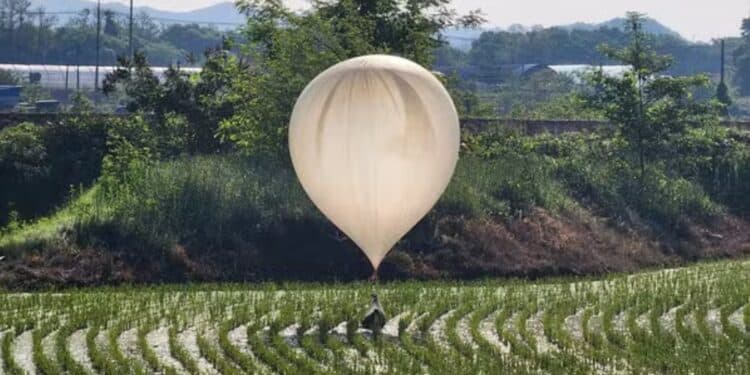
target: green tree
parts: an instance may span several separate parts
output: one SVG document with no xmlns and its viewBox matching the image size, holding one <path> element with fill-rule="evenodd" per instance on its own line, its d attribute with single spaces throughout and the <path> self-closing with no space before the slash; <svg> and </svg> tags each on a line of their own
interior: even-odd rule
<svg viewBox="0 0 750 375">
<path fill-rule="evenodd" d="M 734 65 L 735 71 L 734 78 L 734 82 L 742 95 L 750 95 L 750 18 L 746 19 L 744 19 L 741 27 L 742 31 L 742 43 L 737 47 L 733 53 Z"/>
<path fill-rule="evenodd" d="M 0 85 L 14 85 L 18 84 L 18 77 L 14 74 L 11 72 L 4 70 L 0 69 Z"/>
<path fill-rule="evenodd" d="M 115 13 L 111 10 L 104 10 L 104 28 L 103 30 L 105 34 L 110 36 L 117 37 L 119 33 L 120 26 L 115 19 Z"/>
<path fill-rule="evenodd" d="M 0 180 L 4 181 L 0 189 L 0 226 L 4 225 L 10 217 L 12 211 L 16 211 L 16 215 L 20 212 L 21 216 L 27 213 L 38 209 L 40 199 L 34 193 L 38 192 L 39 181 L 48 182 L 44 180 L 49 176 L 48 153 L 44 143 L 42 133 L 43 129 L 36 125 L 28 123 L 21 124 L 0 130 Z"/>
<path fill-rule="evenodd" d="M 69 113 L 82 114 L 89 114 L 94 112 L 95 108 L 94 103 L 86 95 L 79 91 L 76 91 L 71 97 L 71 105 L 69 109 Z"/>
<path fill-rule="evenodd" d="M 233 114 L 235 102 L 244 99 L 228 89 L 233 79 L 249 80 L 247 63 L 230 53 L 231 41 L 227 40 L 222 47 L 206 51 L 205 56 L 206 62 L 200 74 L 192 76 L 176 67 L 170 67 L 165 73 L 164 82 L 160 82 L 151 69 L 144 53 L 140 52 L 136 53 L 133 59 L 121 58 L 120 65 L 116 71 L 107 75 L 104 81 L 104 91 L 108 96 L 119 90 L 123 91 L 128 98 L 126 105 L 130 112 L 148 114 L 154 128 L 153 133 L 169 138 L 174 137 L 180 138 L 179 143 L 174 139 L 164 139 L 165 144 L 185 144 L 184 153 L 210 153 L 219 150 L 219 141 L 215 136 L 220 122 Z M 180 128 L 184 133 L 177 135 Z M 173 147 L 169 147 L 173 151 L 177 150 Z"/>
<path fill-rule="evenodd" d="M 723 114 L 726 115 L 728 114 L 728 107 L 732 105 L 733 102 L 729 92 L 729 88 L 723 80 L 718 84 L 716 94 L 716 98 L 724 107 L 722 110 Z"/>
<path fill-rule="evenodd" d="M 345 59 L 370 53 L 384 53 L 401 55 L 427 67 L 431 66 L 434 49 L 443 43 L 439 32 L 444 28 L 455 25 L 475 25 L 482 21 L 477 11 L 458 18 L 450 7 L 450 0 L 341 0 L 313 2 L 312 10 L 299 14 L 291 11 L 276 0 L 247 0 L 238 2 L 240 9 L 250 14 L 244 35 L 248 42 L 246 46 L 254 61 L 250 79 L 244 76 L 234 79 L 231 87 L 237 106 L 237 114 L 222 123 L 219 134 L 223 140 L 231 142 L 244 151 L 276 154 L 285 149 L 286 126 L 296 98 L 308 82 L 325 69 Z"/>
<path fill-rule="evenodd" d="M 696 100 L 691 93 L 695 88 L 707 85 L 709 81 L 705 75 L 673 77 L 662 74 L 672 65 L 672 59 L 668 56 L 660 56 L 654 51 L 649 37 L 643 30 L 644 15 L 636 13 L 628 13 L 627 22 L 628 45 L 620 49 L 602 45 L 601 50 L 605 56 L 632 67 L 631 71 L 620 77 L 605 75 L 601 70 L 589 77 L 594 89 L 583 97 L 588 107 L 600 111 L 614 124 L 617 136 L 623 140 L 628 154 L 636 160 L 640 174 L 641 185 L 644 182 L 647 162 L 669 154 L 669 143 L 686 132 L 689 126 L 699 126 L 716 119 L 716 106 L 714 102 Z"/>
</svg>

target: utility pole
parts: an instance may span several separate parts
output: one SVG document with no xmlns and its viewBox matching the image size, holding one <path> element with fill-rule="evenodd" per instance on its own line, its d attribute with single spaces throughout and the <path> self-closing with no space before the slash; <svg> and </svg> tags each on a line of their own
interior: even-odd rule
<svg viewBox="0 0 750 375">
<path fill-rule="evenodd" d="M 97 14 L 96 12 L 97 17 L 96 28 L 97 26 L 96 35 L 96 55 L 95 78 L 95 88 L 94 93 L 95 99 L 99 89 L 99 77 L 100 55 L 100 50 L 101 28 L 101 0 L 97 0 Z"/>
<path fill-rule="evenodd" d="M 41 44 L 43 28 L 43 18 L 44 12 L 42 8 L 40 8 L 38 12 L 39 20 L 39 22 L 37 34 L 37 51 L 39 52 L 40 56 L 40 60 L 43 65 L 44 63 L 44 54 L 42 50 Z"/>
<path fill-rule="evenodd" d="M 132 59 L 134 55 L 133 38 L 133 0 L 130 0 L 130 4 L 129 23 L 129 48 L 130 58 Z"/>
<path fill-rule="evenodd" d="M 721 57 L 720 82 L 724 83 L 725 81 L 725 41 L 723 38 L 721 41 Z"/>
<path fill-rule="evenodd" d="M 13 61 L 18 61 L 16 54 L 15 33 L 14 26 L 15 8 L 15 4 L 12 2 L 10 2 L 9 7 L 8 17 L 9 23 L 10 45 L 13 56 Z"/>
<path fill-rule="evenodd" d="M 725 41 L 723 38 L 721 41 L 721 60 L 720 77 L 720 81 L 717 88 L 716 97 L 723 105 L 724 103 L 723 111 L 723 115 L 728 119 L 730 115 L 729 108 L 731 106 L 732 102 L 728 87 L 725 82 L 726 77 L 725 76 L 726 71 L 725 64 Z"/>
</svg>

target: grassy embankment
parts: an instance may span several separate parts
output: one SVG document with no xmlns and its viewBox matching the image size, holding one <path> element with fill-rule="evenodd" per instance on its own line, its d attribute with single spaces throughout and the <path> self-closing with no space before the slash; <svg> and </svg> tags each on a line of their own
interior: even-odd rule
<svg viewBox="0 0 750 375">
<path fill-rule="evenodd" d="M 450 186 L 433 211 L 398 244 L 383 266 L 383 277 L 439 277 L 530 276 L 603 273 L 748 253 L 746 197 L 750 163 L 723 164 L 711 160 L 713 170 L 705 171 L 689 157 L 679 163 L 655 163 L 648 166 L 646 178 L 616 155 L 616 150 L 594 135 L 543 136 L 535 138 L 508 136 L 464 152 Z M 368 266 L 354 245 L 345 239 L 308 201 L 288 164 L 231 156 L 203 156 L 158 163 L 152 166 L 135 168 L 116 181 L 102 180 L 50 217 L 5 229 L 0 237 L 0 251 L 23 264 L 60 271 L 73 267 L 69 262 L 49 260 L 56 254 L 83 254 L 88 257 L 105 257 L 116 269 L 96 282 L 179 280 L 356 279 L 368 274 Z M 143 263 L 154 264 L 145 270 L 135 268 Z"/>
</svg>

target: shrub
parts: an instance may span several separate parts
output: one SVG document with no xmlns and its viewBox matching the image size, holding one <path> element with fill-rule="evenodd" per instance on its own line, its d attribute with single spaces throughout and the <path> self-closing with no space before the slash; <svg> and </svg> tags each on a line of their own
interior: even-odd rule
<svg viewBox="0 0 750 375">
<path fill-rule="evenodd" d="M 717 214 L 720 209 L 699 186 L 679 176 L 671 176 L 660 166 L 648 165 L 644 181 L 639 170 L 629 163 L 621 161 L 596 161 L 589 155 L 583 155 L 569 160 L 562 164 L 561 174 L 571 190 L 581 199 L 592 202 L 603 209 L 609 216 L 623 220 L 633 220 L 635 214 L 654 223 L 669 227 L 678 224 L 682 219 L 689 218 L 707 219 Z"/>
<path fill-rule="evenodd" d="M 44 209 L 43 202 L 38 195 L 45 192 L 45 182 L 48 182 L 50 171 L 47 151 L 42 134 L 41 128 L 29 123 L 22 124 L 0 130 L 0 181 L 4 181 L 0 187 L 0 226 L 8 221 L 10 212 L 15 210 L 25 215 L 32 212 L 38 212 Z"/>
<path fill-rule="evenodd" d="M 73 188 L 90 185 L 100 174 L 101 161 L 105 152 L 106 124 L 101 118 L 86 116 L 62 120 L 46 126 L 41 126 L 25 123 L 3 129 L 0 133 L 0 180 L 4 181 L 0 189 L 0 225 L 7 223 L 7 213 L 12 209 L 18 212 L 20 220 L 29 220 L 48 213 L 66 200 Z"/>
<path fill-rule="evenodd" d="M 683 137 L 676 140 L 674 149 L 675 157 L 674 169 L 678 171 L 681 175 L 700 184 L 715 200 L 727 206 L 730 211 L 746 217 L 750 214 L 750 201 L 746 198 L 750 192 L 750 150 L 740 136 L 725 128 L 711 127 L 691 130 Z"/>
</svg>

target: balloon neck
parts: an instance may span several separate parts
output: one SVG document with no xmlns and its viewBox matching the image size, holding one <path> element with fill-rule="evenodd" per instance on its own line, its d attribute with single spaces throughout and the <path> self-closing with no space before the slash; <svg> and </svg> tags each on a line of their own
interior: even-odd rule
<svg viewBox="0 0 750 375">
<path fill-rule="evenodd" d="M 372 282 L 374 282 L 378 281 L 378 276 L 377 269 L 375 269 L 372 274 L 369 278 L 368 280 Z"/>
</svg>

